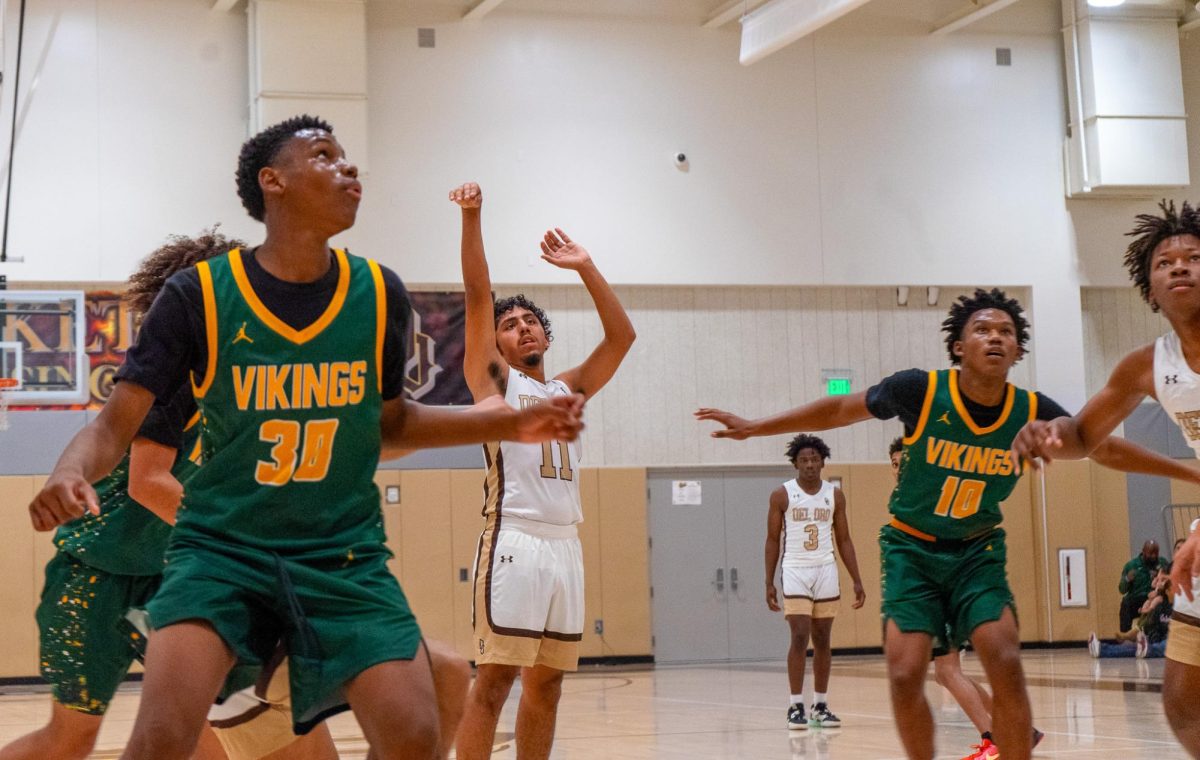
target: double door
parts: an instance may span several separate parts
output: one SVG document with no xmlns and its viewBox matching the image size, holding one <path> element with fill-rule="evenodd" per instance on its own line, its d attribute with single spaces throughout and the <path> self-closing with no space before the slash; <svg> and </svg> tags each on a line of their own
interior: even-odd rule
<svg viewBox="0 0 1200 760">
<path fill-rule="evenodd" d="M 713 470 L 652 470 L 648 473 L 651 546 L 652 605 L 655 658 L 659 663 L 773 659 L 785 657 L 788 645 L 788 627 L 781 613 L 769 611 L 765 600 L 764 553 L 770 492 L 796 473 L 794 469 L 784 467 Z M 676 504 L 674 497 L 677 481 L 700 481 L 700 505 Z"/>
</svg>

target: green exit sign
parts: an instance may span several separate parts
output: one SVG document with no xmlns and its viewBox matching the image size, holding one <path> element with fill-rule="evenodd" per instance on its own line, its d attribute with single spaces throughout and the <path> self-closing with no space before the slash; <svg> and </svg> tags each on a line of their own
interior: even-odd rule
<svg viewBox="0 0 1200 760">
<path fill-rule="evenodd" d="M 828 378 L 826 382 L 827 395 L 831 396 L 846 395 L 850 394 L 851 390 L 851 382 L 850 378 L 843 377 L 841 378 Z"/>
</svg>

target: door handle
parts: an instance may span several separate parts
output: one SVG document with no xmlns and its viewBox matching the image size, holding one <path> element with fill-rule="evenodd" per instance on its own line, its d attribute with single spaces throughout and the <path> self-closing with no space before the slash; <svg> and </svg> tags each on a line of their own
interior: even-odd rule
<svg viewBox="0 0 1200 760">
<path fill-rule="evenodd" d="M 724 568 L 716 568 L 716 575 L 713 584 L 719 592 L 724 592 Z"/>
<path fill-rule="evenodd" d="M 736 567 L 730 569 L 730 577 L 731 587 L 732 591 L 737 592 L 738 590 L 738 571 Z"/>
</svg>

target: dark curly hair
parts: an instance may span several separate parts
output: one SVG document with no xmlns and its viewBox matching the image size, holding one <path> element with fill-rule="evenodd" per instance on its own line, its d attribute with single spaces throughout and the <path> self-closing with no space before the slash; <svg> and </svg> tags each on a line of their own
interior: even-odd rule
<svg viewBox="0 0 1200 760">
<path fill-rule="evenodd" d="M 219 225 L 215 225 L 194 238 L 176 235 L 171 236 L 166 243 L 147 256 L 142 262 L 138 270 L 130 276 L 127 287 L 123 295 L 135 315 L 142 315 L 146 313 L 167 280 L 176 273 L 193 266 L 199 262 L 224 253 L 232 249 L 247 247 L 243 241 L 226 237 L 217 231 Z"/>
<path fill-rule="evenodd" d="M 265 201 L 257 178 L 262 168 L 271 165 L 281 149 L 297 132 L 307 129 L 320 129 L 332 134 L 333 129 L 331 125 L 318 117 L 305 114 L 293 117 L 264 129 L 245 142 L 241 147 L 236 174 L 238 193 L 244 207 L 251 217 L 261 223 L 265 219 Z"/>
<path fill-rule="evenodd" d="M 1200 208 L 1194 208 L 1185 200 L 1177 213 L 1174 201 L 1164 199 L 1158 204 L 1163 216 L 1142 213 L 1136 217 L 1137 225 L 1125 235 L 1135 238 L 1128 247 L 1124 256 L 1124 264 L 1145 301 L 1157 312 L 1159 308 L 1150 297 L 1150 281 L 1151 259 L 1156 248 L 1165 240 L 1180 235 L 1192 235 L 1200 238 Z"/>
<path fill-rule="evenodd" d="M 820 438 L 809 434 L 799 434 L 790 441 L 786 450 L 787 459 L 794 464 L 799 452 L 804 449 L 813 449 L 820 455 L 823 461 L 828 460 L 831 456 L 831 451 L 827 444 Z"/>
<path fill-rule="evenodd" d="M 494 315 L 495 325 L 498 326 L 502 316 L 513 309 L 518 307 L 526 309 L 536 316 L 543 328 L 547 342 L 552 342 L 551 323 L 545 312 L 522 294 L 518 294 L 507 298 L 499 299 L 494 302 Z"/>
<path fill-rule="evenodd" d="M 904 446 L 902 437 L 896 437 L 890 443 L 888 451 L 889 458 L 895 454 L 903 451 Z"/>
<path fill-rule="evenodd" d="M 954 343 L 962 339 L 962 333 L 971 316 L 976 312 L 987 309 L 996 309 L 1006 312 L 1012 319 L 1015 327 L 1018 350 L 1018 359 L 1024 356 L 1029 336 L 1029 324 L 1023 315 L 1023 308 L 1016 299 L 1011 299 L 1002 291 L 996 288 L 987 291 L 976 288 L 973 297 L 960 296 L 950 309 L 948 316 L 942 323 L 942 330 L 946 334 L 945 343 L 951 363 L 955 365 L 960 364 L 960 357 L 956 356 L 953 349 Z"/>
</svg>

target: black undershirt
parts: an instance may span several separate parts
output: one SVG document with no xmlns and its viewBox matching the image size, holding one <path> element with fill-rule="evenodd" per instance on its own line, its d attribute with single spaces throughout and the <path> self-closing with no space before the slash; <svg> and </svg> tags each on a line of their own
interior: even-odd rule
<svg viewBox="0 0 1200 760">
<path fill-rule="evenodd" d="M 928 371 L 913 368 L 897 372 L 868 389 L 866 403 L 868 411 L 878 419 L 885 420 L 898 417 L 904 425 L 906 437 L 911 435 L 918 423 L 928 387 Z M 999 420 L 1004 404 L 989 406 L 978 403 L 962 392 L 960 386 L 960 395 L 966 410 L 978 427 L 989 427 Z M 1036 396 L 1038 400 L 1036 418 L 1045 421 L 1071 415 L 1049 397 L 1037 392 Z"/>
<path fill-rule="evenodd" d="M 198 271 L 193 267 L 173 275 L 166 283 L 143 320 L 136 342 L 128 351 L 116 377 L 136 383 L 154 393 L 160 404 L 170 405 L 176 391 L 187 383 L 190 372 L 201 378 L 207 369 L 207 344 L 203 296 Z M 331 254 L 332 266 L 320 279 L 306 283 L 287 282 L 274 277 L 257 262 L 254 250 L 243 251 L 242 261 L 251 287 L 268 310 L 293 329 L 300 330 L 315 322 L 326 310 L 335 293 L 339 271 L 338 259 Z M 411 309 L 407 292 L 399 277 L 391 269 L 381 266 L 387 302 L 383 365 L 380 369 L 384 401 L 396 398 L 403 394 Z"/>
</svg>

